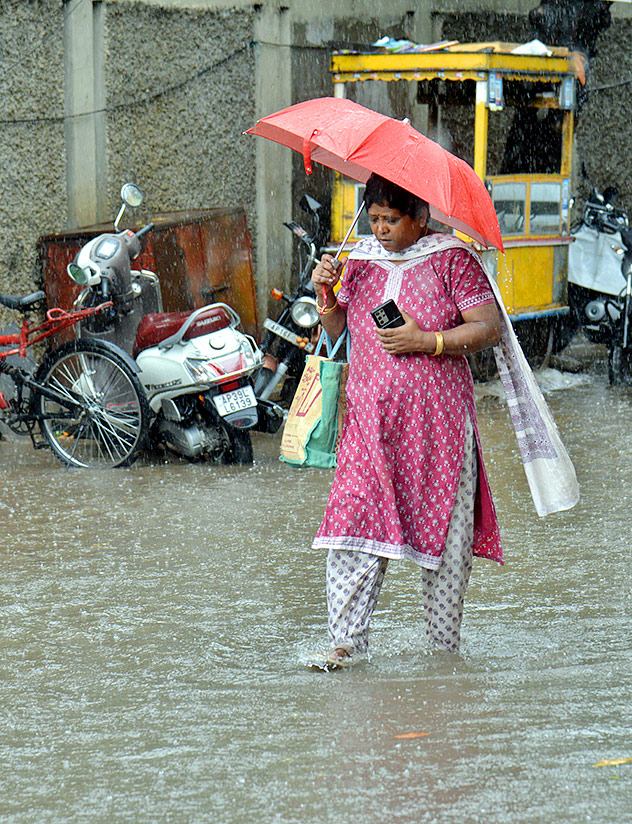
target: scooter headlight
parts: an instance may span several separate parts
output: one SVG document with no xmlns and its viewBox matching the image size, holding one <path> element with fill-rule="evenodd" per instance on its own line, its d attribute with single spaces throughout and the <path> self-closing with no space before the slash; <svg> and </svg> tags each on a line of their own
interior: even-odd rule
<svg viewBox="0 0 632 824">
<path fill-rule="evenodd" d="M 315 299 L 310 297 L 305 296 L 298 299 L 291 308 L 291 317 L 294 323 L 303 328 L 311 328 L 317 325 L 319 321 L 319 315 Z"/>
</svg>

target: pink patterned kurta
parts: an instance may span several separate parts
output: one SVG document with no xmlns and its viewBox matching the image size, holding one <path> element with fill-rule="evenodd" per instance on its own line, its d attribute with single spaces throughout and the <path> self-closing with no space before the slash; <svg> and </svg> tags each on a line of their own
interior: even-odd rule
<svg viewBox="0 0 632 824">
<path fill-rule="evenodd" d="M 408 558 L 429 569 L 439 568 L 454 505 L 463 459 L 466 415 L 472 421 L 477 442 L 479 477 L 475 503 L 474 554 L 503 562 L 496 516 L 481 455 L 471 373 L 465 356 L 389 355 L 380 344 L 370 311 L 390 297 L 414 318 L 423 330 L 447 330 L 462 323 L 461 311 L 495 300 L 480 262 L 467 245 L 450 235 L 432 234 L 401 254 L 387 254 L 373 237 L 361 241 L 351 254 L 337 300 L 347 311 L 347 322 L 352 342 L 347 393 L 348 406 L 333 485 L 321 526 L 313 543 L 314 548 L 346 549 L 391 558 Z"/>
</svg>

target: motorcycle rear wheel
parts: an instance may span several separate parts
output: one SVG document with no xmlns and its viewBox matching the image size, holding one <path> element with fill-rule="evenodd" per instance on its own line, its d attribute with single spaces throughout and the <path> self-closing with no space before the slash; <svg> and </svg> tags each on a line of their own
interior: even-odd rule
<svg viewBox="0 0 632 824">
<path fill-rule="evenodd" d="M 226 431 L 230 442 L 230 448 L 224 453 L 223 462 L 226 464 L 252 464 L 254 459 L 251 434 L 247 431 L 231 429 Z"/>
<path fill-rule="evenodd" d="M 128 466 L 133 462 L 144 445 L 147 437 L 151 412 L 143 389 L 138 378 L 122 358 L 98 341 L 80 339 L 63 345 L 49 354 L 44 360 L 35 377 L 36 381 L 77 403 L 78 409 L 72 410 L 40 394 L 34 399 L 41 433 L 58 459 L 69 466 L 98 469 Z"/>
</svg>

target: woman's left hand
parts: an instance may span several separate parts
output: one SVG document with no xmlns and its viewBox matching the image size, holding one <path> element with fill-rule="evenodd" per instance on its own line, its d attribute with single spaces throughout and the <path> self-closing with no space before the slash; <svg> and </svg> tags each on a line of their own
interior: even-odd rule
<svg viewBox="0 0 632 824">
<path fill-rule="evenodd" d="M 403 326 L 387 329 L 377 329 L 376 331 L 386 352 L 393 355 L 420 353 L 434 355 L 437 345 L 437 332 L 441 332 L 443 343 L 441 351 L 442 355 L 463 355 L 472 354 L 497 344 L 500 339 L 500 317 L 495 303 L 486 303 L 462 312 L 463 323 L 451 329 L 432 331 L 422 330 L 411 316 L 399 307 L 405 322 Z"/>
<path fill-rule="evenodd" d="M 434 333 L 421 330 L 414 319 L 405 310 L 399 309 L 405 321 L 404 325 L 397 327 L 385 329 L 377 329 L 377 333 L 386 352 L 393 355 L 409 354 L 416 352 L 430 352 L 435 350 L 436 337 Z"/>
</svg>

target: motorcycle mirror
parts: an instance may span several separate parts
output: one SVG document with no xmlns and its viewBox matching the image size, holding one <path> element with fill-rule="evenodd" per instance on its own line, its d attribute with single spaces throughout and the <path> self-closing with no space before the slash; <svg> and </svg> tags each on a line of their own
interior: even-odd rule
<svg viewBox="0 0 632 824">
<path fill-rule="evenodd" d="M 317 213 L 322 207 L 321 203 L 314 198 L 308 194 L 304 194 L 299 203 L 300 207 L 306 212 Z"/>
<path fill-rule="evenodd" d="M 75 263 L 70 263 L 67 267 L 67 273 L 72 280 L 80 286 L 88 285 L 89 277 L 82 267 Z"/>
<path fill-rule="evenodd" d="M 133 208 L 140 206 L 143 201 L 143 196 L 141 190 L 134 184 L 128 182 L 122 186 L 120 194 L 121 198 L 126 205 Z"/>
</svg>

